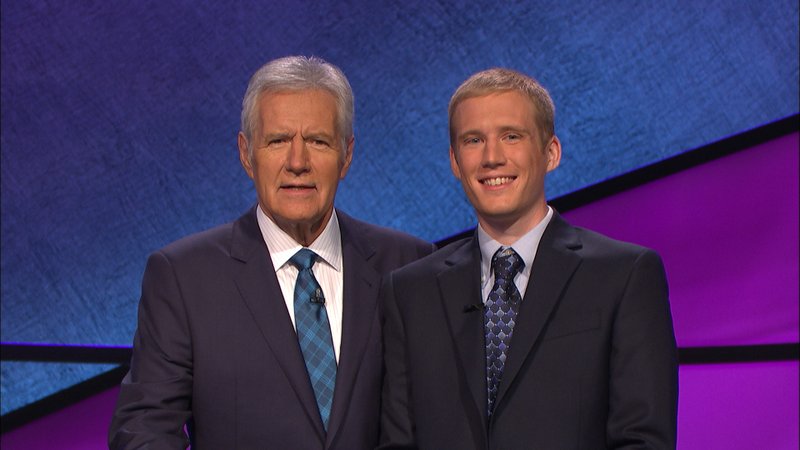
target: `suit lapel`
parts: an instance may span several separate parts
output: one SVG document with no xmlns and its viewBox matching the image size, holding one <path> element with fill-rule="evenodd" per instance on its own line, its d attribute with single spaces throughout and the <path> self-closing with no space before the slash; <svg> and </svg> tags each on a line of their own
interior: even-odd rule
<svg viewBox="0 0 800 450">
<path fill-rule="evenodd" d="M 378 292 L 380 286 L 381 276 L 369 262 L 375 251 L 357 224 L 342 213 L 337 211 L 342 239 L 343 265 L 344 274 L 343 291 L 342 336 L 334 397 L 327 435 L 326 448 L 330 446 L 340 429 L 350 403 L 355 381 L 368 343 L 380 338 L 377 332 L 375 317 L 376 313 Z"/>
<path fill-rule="evenodd" d="M 278 364 L 285 374 L 306 414 L 322 441 L 324 437 L 324 431 L 313 391 L 307 376 L 307 371 L 294 329 L 289 316 L 268 250 L 261 235 L 254 209 L 235 222 L 232 235 L 231 256 L 244 263 L 235 280 L 241 296 Z"/>
<path fill-rule="evenodd" d="M 480 288 L 480 252 L 477 241 L 477 234 L 472 239 L 450 255 L 445 262 L 449 266 L 438 274 L 439 289 L 449 328 L 469 391 L 474 405 L 485 428 L 486 414 L 486 391 L 484 330 Z"/>
<path fill-rule="evenodd" d="M 573 250 L 580 247 L 580 242 L 573 228 L 556 213 L 552 219 L 540 241 L 525 295 L 520 308 L 517 324 L 514 330 L 510 350 L 499 388 L 495 408 L 501 405 L 505 394 L 513 383 L 521 367 L 527 358 L 531 357 L 532 351 L 561 296 L 563 290 L 582 260 Z"/>
</svg>

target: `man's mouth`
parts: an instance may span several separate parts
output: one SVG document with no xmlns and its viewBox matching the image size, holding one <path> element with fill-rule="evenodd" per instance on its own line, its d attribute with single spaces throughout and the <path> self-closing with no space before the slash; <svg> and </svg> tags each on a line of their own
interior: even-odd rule
<svg viewBox="0 0 800 450">
<path fill-rule="evenodd" d="M 495 177 L 491 178 L 488 178 L 480 180 L 480 183 L 486 185 L 494 187 L 504 185 L 509 183 L 513 181 L 517 177 Z"/>
<path fill-rule="evenodd" d="M 316 187 L 313 185 L 307 185 L 303 184 L 305 185 L 285 185 L 281 186 L 282 189 L 295 190 L 306 190 L 313 189 Z"/>
</svg>

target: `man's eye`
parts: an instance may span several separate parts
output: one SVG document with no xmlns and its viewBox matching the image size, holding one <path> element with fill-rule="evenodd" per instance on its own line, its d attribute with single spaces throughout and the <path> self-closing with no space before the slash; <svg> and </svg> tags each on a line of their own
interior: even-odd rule
<svg viewBox="0 0 800 450">
<path fill-rule="evenodd" d="M 467 138 L 464 140 L 464 144 L 467 145 L 471 145 L 478 144 L 481 142 L 480 138 L 474 137 L 470 137 L 472 138 Z"/>
<path fill-rule="evenodd" d="M 506 137 L 507 140 L 515 141 L 520 139 L 521 137 L 520 135 L 511 133 L 513 134 L 508 134 Z"/>
<path fill-rule="evenodd" d="M 268 145 L 272 146 L 275 145 L 279 145 L 285 143 L 287 140 L 284 138 L 277 138 L 269 140 Z"/>
<path fill-rule="evenodd" d="M 305 140 L 306 144 L 312 147 L 319 148 L 330 147 L 329 143 L 326 139 L 322 138 L 316 138 L 310 137 Z"/>
</svg>

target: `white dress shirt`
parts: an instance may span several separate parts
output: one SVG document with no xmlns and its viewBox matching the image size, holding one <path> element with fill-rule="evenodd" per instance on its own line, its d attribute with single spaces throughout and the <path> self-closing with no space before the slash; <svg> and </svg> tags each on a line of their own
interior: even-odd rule
<svg viewBox="0 0 800 450">
<path fill-rule="evenodd" d="M 481 251 L 481 281 L 482 297 L 484 304 L 488 298 L 494 283 L 494 276 L 491 266 L 492 258 L 499 248 L 512 247 L 525 263 L 524 268 L 514 277 L 514 282 L 519 291 L 521 298 L 524 298 L 539 243 L 543 234 L 553 215 L 553 209 L 548 205 L 548 211 L 546 215 L 538 224 L 510 246 L 504 246 L 492 238 L 478 224 L 478 240 Z"/>
<path fill-rule="evenodd" d="M 307 247 L 319 256 L 312 268 L 312 272 L 319 283 L 325 298 L 325 306 L 329 321 L 334 350 L 337 363 L 339 359 L 342 329 L 343 289 L 343 262 L 340 230 L 335 210 L 320 236 Z M 267 246 L 292 324 L 296 327 L 294 313 L 294 291 L 298 270 L 294 265 L 289 263 L 290 258 L 303 247 L 281 229 L 258 207 L 257 212 L 257 220 L 264 240 Z"/>
</svg>

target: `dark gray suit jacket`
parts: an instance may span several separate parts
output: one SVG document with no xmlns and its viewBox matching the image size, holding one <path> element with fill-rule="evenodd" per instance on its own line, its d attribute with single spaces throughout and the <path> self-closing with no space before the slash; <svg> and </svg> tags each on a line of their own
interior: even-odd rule
<svg viewBox="0 0 800 450">
<path fill-rule="evenodd" d="M 382 353 L 377 298 L 382 275 L 431 252 L 432 245 L 407 235 L 361 222 L 337 211 L 341 231 L 344 269 L 342 342 L 329 430 L 325 434 L 299 345 L 253 208 L 236 221 L 180 240 L 150 255 L 144 277 L 130 371 L 123 381 L 109 436 L 111 448 L 185 449 L 184 424 L 189 424 L 194 449 L 365 449 L 374 447 L 378 437 Z"/>
<path fill-rule="evenodd" d="M 525 296 L 520 307 L 492 419 L 487 422 L 484 324 L 480 286 L 480 252 L 476 236 L 452 244 L 435 253 L 392 273 L 382 288 L 386 375 L 383 393 L 381 442 L 384 448 L 468 449 L 529 449 L 674 448 L 676 443 L 677 359 L 665 274 L 660 258 L 651 250 L 613 240 L 568 224 L 556 213 L 546 229 L 540 243 Z"/>
</svg>

